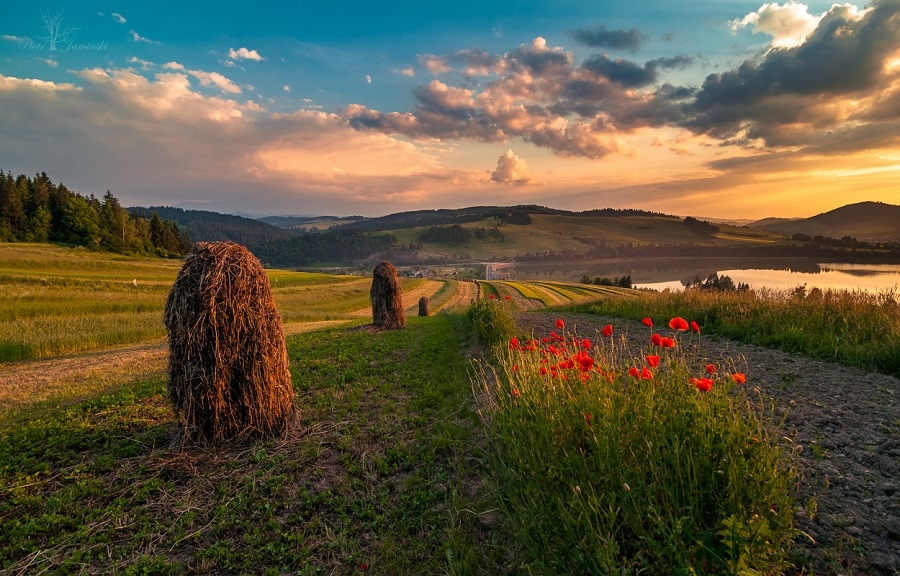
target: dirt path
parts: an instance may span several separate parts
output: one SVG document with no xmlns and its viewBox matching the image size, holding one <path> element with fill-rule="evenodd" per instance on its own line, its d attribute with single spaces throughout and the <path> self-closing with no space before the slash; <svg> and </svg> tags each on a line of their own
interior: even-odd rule
<svg viewBox="0 0 900 576">
<path fill-rule="evenodd" d="M 165 370 L 168 352 L 165 338 L 142 343 L 81 353 L 75 355 L 49 358 L 6 364 L 0 369 L 0 416 L 18 405 L 36 403 L 52 398 L 62 401 L 76 401 L 112 385 L 118 385 L 161 374 Z M 343 321 L 322 321 L 316 322 L 287 324 L 284 328 L 286 336 L 314 330 L 341 323 Z"/>
<path fill-rule="evenodd" d="M 782 412 L 789 408 L 785 432 L 793 444 L 802 446 L 798 462 L 802 475 L 795 516 L 796 527 L 804 533 L 795 540 L 794 550 L 813 570 L 815 575 L 838 574 L 849 576 L 900 574 L 900 380 L 894 377 L 732 341 L 703 337 L 699 354 L 713 362 L 730 358 L 746 363 L 747 385 L 761 388 L 763 394 L 773 398 Z M 598 329 L 609 322 L 617 335 L 628 334 L 628 347 L 636 351 L 646 344 L 647 329 L 639 323 L 613 318 L 565 316 L 567 327 L 577 329 L 581 336 L 594 337 Z M 545 313 L 524 314 L 519 324 L 523 330 L 540 334 L 553 330 L 556 316 Z"/>
<path fill-rule="evenodd" d="M 403 304 L 407 315 L 415 315 L 418 311 L 418 304 L 419 300 L 422 296 L 431 297 L 443 286 L 443 282 L 433 281 L 428 281 L 411 290 L 403 291 L 402 296 Z M 349 315 L 361 317 L 372 317 L 372 310 L 371 306 L 367 306 L 351 312 L 350 311 Z"/>
<path fill-rule="evenodd" d="M 477 295 L 477 286 L 474 282 L 464 281 L 456 281 L 456 292 L 452 298 L 441 308 L 451 310 L 455 308 L 464 308 L 470 304 Z"/>
</svg>

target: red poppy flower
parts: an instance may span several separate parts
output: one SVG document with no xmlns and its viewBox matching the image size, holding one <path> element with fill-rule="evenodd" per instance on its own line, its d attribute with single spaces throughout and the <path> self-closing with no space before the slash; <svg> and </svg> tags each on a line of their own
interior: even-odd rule
<svg viewBox="0 0 900 576">
<path fill-rule="evenodd" d="M 676 342 L 674 338 L 668 337 L 662 337 L 660 340 L 660 346 L 666 348 L 676 348 Z"/>
<path fill-rule="evenodd" d="M 651 337 L 651 343 L 656 346 L 661 346 L 662 344 L 662 338 L 659 333 L 654 333 Z"/>
<path fill-rule="evenodd" d="M 690 323 L 690 327 L 691 331 L 692 331 L 699 334 L 700 332 L 700 328 L 696 321 L 691 321 Z"/>
<path fill-rule="evenodd" d="M 509 349 L 511 350 L 515 350 L 520 349 L 520 344 L 517 338 L 515 337 L 514 337 L 510 339 L 509 345 Z"/>
<path fill-rule="evenodd" d="M 739 384 L 744 384 L 746 381 L 746 375 L 743 373 L 733 373 L 731 376 L 734 381 L 735 382 Z"/>
<path fill-rule="evenodd" d="M 636 378 L 640 378 L 641 374 L 640 370 L 636 367 L 633 367 L 629 368 L 628 373 L 629 375 Z"/>
<path fill-rule="evenodd" d="M 706 372 L 711 375 L 716 373 L 717 369 L 716 365 L 714 364 L 707 364 L 705 367 Z"/>
<path fill-rule="evenodd" d="M 586 350 L 590 350 L 592 346 L 590 340 L 586 338 L 582 339 L 580 344 L 582 349 Z"/>
<path fill-rule="evenodd" d="M 594 361 L 592 357 L 586 353 L 578 354 L 578 363 L 582 371 L 588 371 L 594 366 Z"/>
<path fill-rule="evenodd" d="M 587 423 L 590 424 L 591 424 L 592 418 L 592 414 L 588 413 L 587 412 L 584 416 Z"/>
<path fill-rule="evenodd" d="M 657 367 L 659 365 L 660 357 L 657 355 L 646 355 L 645 358 L 649 366 L 653 367 Z"/>
<path fill-rule="evenodd" d="M 547 373 L 547 369 L 545 366 L 541 366 L 539 370 L 539 373 L 542 375 L 546 375 Z"/>
<path fill-rule="evenodd" d="M 559 329 L 563 329 L 565 326 L 565 322 L 561 319 L 557 319 L 556 322 L 556 328 Z"/>
<path fill-rule="evenodd" d="M 676 317 L 671 319 L 669 323 L 669 327 L 673 330 L 682 331 L 686 331 L 689 329 L 689 325 L 686 320 L 680 317 Z"/>
<path fill-rule="evenodd" d="M 496 296 L 494 294 L 490 294 L 489 298 L 493 300 Z"/>
<path fill-rule="evenodd" d="M 506 300 L 510 300 L 511 298 L 511 296 L 507 295 L 504 297 Z"/>
<path fill-rule="evenodd" d="M 688 381 L 693 384 L 701 391 L 705 392 L 710 390 L 713 384 L 713 380 L 703 377 L 705 378 L 692 378 Z"/>
<path fill-rule="evenodd" d="M 551 331 L 549 335 L 550 339 L 554 340 L 555 341 L 559 339 L 560 338 L 558 334 L 554 331 Z"/>
<path fill-rule="evenodd" d="M 361 563 L 359 566 L 359 570 L 364 572 L 368 570 L 369 568 L 368 564 L 366 563 Z"/>
<path fill-rule="evenodd" d="M 641 378 L 644 379 L 649 380 L 653 378 L 653 374 L 648 367 L 643 367 L 641 370 Z"/>
<path fill-rule="evenodd" d="M 520 393 L 518 389 L 517 388 L 513 388 L 511 391 L 511 396 L 512 394 L 513 398 L 518 398 L 520 397 Z"/>
<path fill-rule="evenodd" d="M 642 321 L 643 324 L 648 327 L 653 327 L 653 323 L 651 318 L 649 317 L 645 317 Z"/>
<path fill-rule="evenodd" d="M 613 326 L 609 324 L 605 326 L 604 326 L 601 332 L 604 336 L 611 337 L 613 333 Z"/>
</svg>

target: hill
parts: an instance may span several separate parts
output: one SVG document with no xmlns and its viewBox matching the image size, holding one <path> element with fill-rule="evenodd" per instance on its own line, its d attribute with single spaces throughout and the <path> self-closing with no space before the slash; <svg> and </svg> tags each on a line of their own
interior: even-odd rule
<svg viewBox="0 0 900 576">
<path fill-rule="evenodd" d="M 900 240 L 900 206 L 877 202 L 868 201 L 844 206 L 809 218 L 798 220 L 777 220 L 773 222 L 765 220 L 749 225 L 754 228 L 788 236 L 799 233 L 814 236 L 819 235 L 834 238 L 853 237 L 859 240 L 871 242 L 895 242 Z"/>
<path fill-rule="evenodd" d="M 247 246 L 267 242 L 288 240 L 296 236 L 297 232 L 254 219 L 208 211 L 194 210 L 171 207 L 136 207 L 129 209 L 133 212 L 149 214 L 155 212 L 161 218 L 175 222 L 185 229 L 193 242 L 204 241 L 231 241 Z"/>
</svg>

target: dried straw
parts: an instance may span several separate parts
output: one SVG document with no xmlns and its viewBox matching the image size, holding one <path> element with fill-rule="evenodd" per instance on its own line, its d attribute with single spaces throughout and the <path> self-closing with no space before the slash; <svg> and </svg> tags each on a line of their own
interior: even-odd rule
<svg viewBox="0 0 900 576">
<path fill-rule="evenodd" d="M 165 309 L 165 322 L 169 336 L 168 393 L 182 421 L 184 441 L 212 441 L 246 437 L 266 437 L 279 435 L 286 431 L 295 416 L 294 397 L 283 328 L 264 269 L 257 258 L 242 246 L 231 242 L 204 243 L 199 241 L 188 256 L 169 294 Z"/>
<path fill-rule="evenodd" d="M 375 268 L 373 272 L 373 280 L 370 292 L 373 316 L 373 326 L 382 329 L 393 329 L 404 328 L 406 320 L 402 297 L 402 291 L 396 269 L 389 261 L 382 261 Z"/>
<path fill-rule="evenodd" d="M 427 296 L 423 296 L 419 299 L 418 308 L 418 316 L 422 317 L 423 316 L 429 316 L 429 300 Z"/>
</svg>

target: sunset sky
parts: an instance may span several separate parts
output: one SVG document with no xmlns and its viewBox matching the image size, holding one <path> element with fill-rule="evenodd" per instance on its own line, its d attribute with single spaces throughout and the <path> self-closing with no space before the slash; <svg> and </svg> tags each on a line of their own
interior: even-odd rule
<svg viewBox="0 0 900 576">
<path fill-rule="evenodd" d="M 871 199 L 900 205 L 900 0 L 882 0 L 868 4 L 764 3 L 739 0 L 648 0 L 632 2 L 502 0 L 446 2 L 232 2 L 64 2 L 40 4 L 13 0 L 0 19 L 0 169 L 17 175 L 43 172 L 73 190 L 101 195 L 109 188 L 126 206 L 170 205 L 232 213 L 377 216 L 407 210 L 485 205 L 538 204 L 563 209 L 636 208 L 701 217 L 746 218 L 811 216 L 850 203 Z"/>
</svg>

